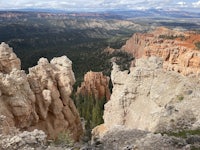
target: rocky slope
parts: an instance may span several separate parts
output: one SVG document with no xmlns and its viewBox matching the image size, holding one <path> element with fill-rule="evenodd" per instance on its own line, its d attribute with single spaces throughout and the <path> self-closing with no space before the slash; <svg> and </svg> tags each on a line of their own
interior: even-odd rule
<svg viewBox="0 0 200 150">
<path fill-rule="evenodd" d="M 198 75 L 200 72 L 200 51 L 196 48 L 195 43 L 200 41 L 200 34 L 193 32 L 184 32 L 176 30 L 172 30 L 162 27 L 160 27 L 155 30 L 148 33 L 137 33 L 132 36 L 126 43 L 122 48 L 124 50 L 128 52 L 133 54 L 136 58 L 155 56 L 157 56 L 163 58 L 164 62 L 163 63 L 163 68 L 167 70 L 173 70 L 181 73 L 185 75 L 196 74 Z"/>
<path fill-rule="evenodd" d="M 102 72 L 96 72 L 88 71 L 84 76 L 84 80 L 81 84 L 81 86 L 77 88 L 77 95 L 88 96 L 95 96 L 93 97 L 97 100 L 101 100 L 105 98 L 107 99 L 105 100 L 109 100 L 110 98 L 109 81 L 110 80 L 109 77 L 105 76 L 104 76 Z"/>
<path fill-rule="evenodd" d="M 133 129 L 129 129 L 125 128 L 122 126 L 118 126 L 109 131 L 103 138 L 99 139 L 94 139 L 91 148 L 93 150 L 143 150 L 190 150 L 192 146 L 187 141 L 187 140 L 171 136 L 150 133 L 145 131 Z"/>
<path fill-rule="evenodd" d="M 3 131 L 5 129 L 3 125 L 4 120 L 5 122 L 6 116 L 0 115 L 0 149 L 3 150 L 19 150 L 17 149 L 24 150 L 39 149 L 43 149 L 45 148 L 46 140 L 46 135 L 43 131 L 35 129 L 35 130 L 31 132 L 25 131 L 21 132 L 17 129 L 14 127 L 11 129 L 10 127 L 10 133 L 7 135 L 3 134 L 2 130 Z"/>
<path fill-rule="evenodd" d="M 50 64 L 46 58 L 42 58 L 38 61 L 38 65 L 29 69 L 29 73 L 27 76 L 24 71 L 20 70 L 20 61 L 7 44 L 3 43 L 0 46 L 0 64 L 1 68 L 0 73 L 0 114 L 6 116 L 6 119 L 4 123 L 5 132 L 9 131 L 9 128 L 14 126 L 23 130 L 27 130 L 40 129 L 44 131 L 48 136 L 48 138 L 56 138 L 60 132 L 64 132 L 70 130 L 74 139 L 77 140 L 79 139 L 82 133 L 82 128 L 79 115 L 73 102 L 70 97 L 72 90 L 72 86 L 75 82 L 74 75 L 72 69 L 72 64 L 70 60 L 65 56 L 60 57 L 52 59 Z"/>
</svg>

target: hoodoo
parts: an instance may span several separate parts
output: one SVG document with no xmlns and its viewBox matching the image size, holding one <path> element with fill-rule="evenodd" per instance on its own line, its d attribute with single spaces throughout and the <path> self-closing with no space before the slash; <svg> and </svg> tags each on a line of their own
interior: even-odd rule
<svg viewBox="0 0 200 150">
<path fill-rule="evenodd" d="M 12 49 L 7 44 L 3 43 L 0 46 L 0 110 L 0 114 L 6 116 L 6 121 L 5 125 L 10 127 L 14 126 L 23 130 L 24 129 L 28 130 L 39 129 L 43 130 L 48 136 L 50 138 L 56 138 L 60 132 L 64 132 L 68 130 L 72 133 L 73 140 L 78 140 L 82 134 L 82 128 L 80 118 L 75 106 L 70 96 L 72 92 L 72 87 L 75 81 L 74 74 L 72 70 L 72 62 L 65 56 L 60 57 L 52 59 L 50 64 L 46 58 L 42 58 L 38 61 L 38 65 L 29 69 L 29 73 L 27 76 L 24 71 L 19 69 L 21 68 L 19 58 L 14 54 Z"/>
</svg>

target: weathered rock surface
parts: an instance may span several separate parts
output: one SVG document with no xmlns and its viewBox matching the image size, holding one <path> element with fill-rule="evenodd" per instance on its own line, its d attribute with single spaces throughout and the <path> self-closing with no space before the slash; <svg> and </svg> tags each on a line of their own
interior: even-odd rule
<svg viewBox="0 0 200 150">
<path fill-rule="evenodd" d="M 1 136 L 0 144 L 0 148 L 3 150 L 31 150 L 37 148 L 44 149 L 45 147 L 46 139 L 46 135 L 43 131 L 35 129 L 35 130 L 31 132 L 25 131 L 17 134 L 13 136 L 14 135 Z"/>
<path fill-rule="evenodd" d="M 108 100 L 110 99 L 109 80 L 110 80 L 109 77 L 105 76 L 104 76 L 102 72 L 94 72 L 90 71 L 86 73 L 84 77 L 84 81 L 82 82 L 80 87 L 78 87 L 77 91 L 77 95 L 88 96 L 92 96 L 97 100 L 102 100 L 103 98 L 107 98 L 105 99 Z"/>
<path fill-rule="evenodd" d="M 9 126 L 5 126 L 6 118 L 8 117 L 1 115 L 0 116 L 0 149 L 3 150 L 18 150 L 18 149 L 22 150 L 43 149 L 45 148 L 46 140 L 46 135 L 43 131 L 35 129 L 35 130 L 31 132 L 25 131 L 23 132 L 21 131 L 17 128 Z M 8 134 L 5 134 L 4 130 L 7 130 Z M 7 125 L 9 125 L 8 123 Z"/>
<path fill-rule="evenodd" d="M 74 74 L 72 70 L 72 64 L 70 60 L 65 56 L 60 57 L 52 59 L 50 64 L 46 58 L 42 58 L 38 61 L 38 65 L 34 67 L 29 69 L 29 73 L 27 76 L 24 71 L 20 70 L 20 62 L 10 47 L 3 42 L 0 46 L 0 67 L 1 65 L 0 74 L 0 114 L 6 116 L 6 120 L 3 123 L 5 127 L 7 126 L 4 131 L 5 133 L 7 128 L 14 126 L 23 129 L 27 130 L 40 129 L 44 131 L 48 136 L 48 138 L 56 138 L 60 132 L 64 132 L 67 130 L 71 131 L 74 139 L 77 140 L 79 139 L 82 133 L 82 128 L 80 118 L 75 106 L 73 102 L 70 97 L 72 91 L 72 87 L 75 81 Z"/>
<path fill-rule="evenodd" d="M 10 126 L 15 126 L 19 128 L 26 128 L 35 123 L 38 122 L 38 116 L 35 110 L 35 96 L 31 89 L 26 75 L 24 71 L 20 70 L 20 62 L 19 60 L 8 45 L 4 43 L 3 42 L 0 46 L 0 54 L 1 58 L 0 62 L 1 66 L 0 75 L 0 114 L 6 116 L 6 120 Z"/>
<path fill-rule="evenodd" d="M 127 71 L 120 71 L 118 67 L 114 63 L 111 78 L 113 85 L 113 92 L 109 101 L 105 104 L 104 119 L 104 126 L 109 130 L 117 125 L 120 125 L 132 129 L 138 129 L 147 131 L 158 132 L 162 132 L 176 130 L 188 129 L 195 128 L 200 126 L 200 109 L 199 111 L 200 103 L 199 104 L 200 96 L 200 82 L 198 78 L 194 77 L 187 77 L 180 74 L 176 72 L 163 70 L 162 65 L 162 59 L 155 57 L 150 57 L 147 59 L 140 59 L 136 60 L 136 67 L 130 68 L 130 73 Z"/>
<path fill-rule="evenodd" d="M 124 50 L 132 54 L 133 54 L 133 56 L 137 58 L 155 56 L 160 57 L 164 60 L 163 64 L 163 68 L 167 70 L 171 70 L 182 73 L 182 74 L 187 75 L 194 74 L 199 75 L 200 71 L 200 51 L 196 49 L 195 43 L 199 41 L 200 41 L 200 34 L 199 34 L 192 32 L 184 32 L 173 30 L 168 29 L 163 27 L 159 27 L 161 28 L 158 28 L 154 31 L 147 33 L 141 34 L 143 33 L 137 33 L 132 36 L 126 43 L 122 48 Z"/>
<path fill-rule="evenodd" d="M 7 73 L 11 72 L 13 68 L 20 69 L 21 67 L 21 62 L 19 58 L 17 58 L 17 56 L 13 52 L 12 48 L 11 48 L 6 44 L 3 42 L 0 45 L 0 72 Z"/>
<path fill-rule="evenodd" d="M 100 138 L 94 139 L 91 148 L 93 150 L 143 150 L 170 150 L 190 150 L 190 146 L 186 141 L 185 139 L 178 138 L 171 136 L 149 133 L 141 130 L 131 129 L 124 128 L 123 126 L 118 126 L 114 128 L 113 128 L 107 132 L 104 136 Z"/>
<path fill-rule="evenodd" d="M 36 98 L 35 108 L 37 113 L 39 117 L 39 122 L 32 128 L 37 128 L 42 130 L 46 132 L 49 137 L 53 138 L 60 133 L 68 129 L 72 131 L 74 139 L 78 140 L 81 132 L 82 132 L 82 128 L 80 120 L 79 115 L 73 102 L 70 97 L 72 90 L 72 86 L 75 82 L 74 74 L 72 70 L 71 61 L 65 56 L 52 59 L 50 64 L 46 58 L 42 58 L 38 61 L 38 65 L 29 69 L 28 80 Z"/>
</svg>

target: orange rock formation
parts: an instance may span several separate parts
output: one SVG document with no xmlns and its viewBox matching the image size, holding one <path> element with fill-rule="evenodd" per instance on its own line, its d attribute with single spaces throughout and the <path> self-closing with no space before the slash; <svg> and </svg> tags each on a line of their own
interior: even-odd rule
<svg viewBox="0 0 200 150">
<path fill-rule="evenodd" d="M 110 80 L 109 77 L 104 76 L 102 72 L 95 72 L 89 71 L 91 72 L 87 72 L 84 77 L 84 83 L 83 81 L 81 85 L 77 90 L 77 94 L 80 94 L 84 96 L 89 95 L 94 96 L 95 99 L 103 99 L 105 96 L 107 101 L 108 100 L 110 99 L 109 80 Z"/>
<path fill-rule="evenodd" d="M 194 32 L 184 32 L 173 30 L 168 29 L 163 27 L 159 27 L 161 28 L 158 28 L 154 31 L 148 33 L 140 34 L 142 33 L 137 33 L 132 36 L 126 43 L 122 48 L 124 50 L 128 52 L 133 54 L 133 56 L 137 58 L 144 57 L 157 56 L 163 58 L 164 62 L 163 64 L 163 68 L 167 70 L 171 70 L 179 72 L 183 74 L 184 75 L 196 74 L 197 76 L 200 72 L 200 51 L 196 48 L 195 43 L 200 41 L 200 34 L 198 34 Z"/>
</svg>

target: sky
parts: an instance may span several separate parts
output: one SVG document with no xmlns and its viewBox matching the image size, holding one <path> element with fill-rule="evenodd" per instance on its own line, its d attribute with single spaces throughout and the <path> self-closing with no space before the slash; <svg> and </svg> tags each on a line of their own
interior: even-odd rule
<svg viewBox="0 0 200 150">
<path fill-rule="evenodd" d="M 0 9 L 20 9 L 29 8 L 50 9 L 71 10 L 104 10 L 121 9 L 125 10 L 132 9 L 138 9 L 142 10 L 151 8 L 162 9 L 175 9 L 188 10 L 186 9 L 195 10 L 199 10 L 200 12 L 200 0 L 37 0 L 0 0 Z"/>
</svg>

